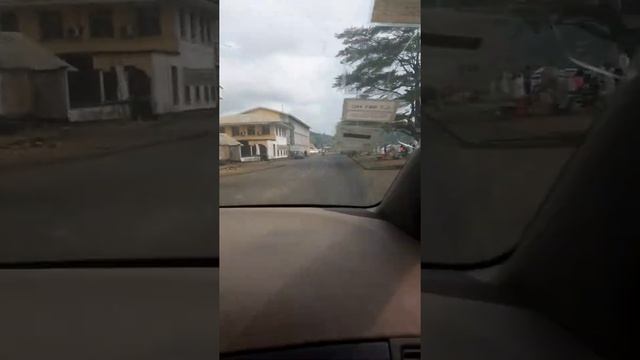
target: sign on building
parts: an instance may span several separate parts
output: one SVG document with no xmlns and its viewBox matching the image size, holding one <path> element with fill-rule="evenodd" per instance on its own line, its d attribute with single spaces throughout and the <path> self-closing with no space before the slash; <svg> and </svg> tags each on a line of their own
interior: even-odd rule
<svg viewBox="0 0 640 360">
<path fill-rule="evenodd" d="M 395 120 L 398 105 L 396 101 L 392 100 L 380 100 L 358 99 L 346 99 L 344 100 L 342 121 L 376 122 L 391 122 Z"/>
<path fill-rule="evenodd" d="M 354 126 L 339 124 L 336 129 L 335 143 L 336 147 L 339 151 L 356 151 L 360 152 L 365 151 L 371 151 L 381 144 L 383 138 L 384 130 L 378 127 Z"/>
<path fill-rule="evenodd" d="M 371 20 L 373 23 L 380 24 L 388 24 L 420 27 L 421 3 L 419 0 L 375 0 L 372 11 Z"/>
</svg>

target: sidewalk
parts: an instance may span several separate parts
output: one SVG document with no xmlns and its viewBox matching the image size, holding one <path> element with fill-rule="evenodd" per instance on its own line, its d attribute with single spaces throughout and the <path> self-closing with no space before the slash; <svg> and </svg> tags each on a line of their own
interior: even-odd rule
<svg viewBox="0 0 640 360">
<path fill-rule="evenodd" d="M 365 170 L 398 170 L 403 167 L 407 160 L 406 158 L 402 159 L 390 160 L 378 160 L 378 155 L 369 155 L 365 156 L 355 156 L 351 158 Z"/>
<path fill-rule="evenodd" d="M 217 132 L 217 126 L 213 114 L 193 113 L 165 117 L 159 120 L 145 121 L 119 121 L 53 124 L 34 128 L 24 129 L 11 135 L 0 135 L 0 169 L 12 169 L 86 158 L 94 157 L 156 145 L 169 142 L 184 140 L 212 135 Z"/>
<path fill-rule="evenodd" d="M 231 163 L 219 166 L 219 176 L 221 177 L 235 175 L 240 175 L 250 173 L 257 171 L 277 168 L 281 167 L 286 166 L 289 159 L 280 159 L 282 160 L 261 161 L 241 163 Z"/>
</svg>

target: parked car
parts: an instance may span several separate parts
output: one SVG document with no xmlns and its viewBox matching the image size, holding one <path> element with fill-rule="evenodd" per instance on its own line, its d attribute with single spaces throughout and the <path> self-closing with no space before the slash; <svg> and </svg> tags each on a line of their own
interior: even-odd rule
<svg viewBox="0 0 640 360">
<path fill-rule="evenodd" d="M 291 158 L 296 159 L 303 159 L 305 158 L 304 153 L 297 151 L 291 153 Z"/>
</svg>

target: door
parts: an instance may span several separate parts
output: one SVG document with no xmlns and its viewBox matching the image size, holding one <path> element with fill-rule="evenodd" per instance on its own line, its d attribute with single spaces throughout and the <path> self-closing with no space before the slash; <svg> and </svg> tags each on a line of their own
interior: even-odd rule
<svg viewBox="0 0 640 360">
<path fill-rule="evenodd" d="M 171 78 L 172 86 L 173 104 L 177 106 L 178 105 L 180 100 L 179 97 L 178 76 L 178 70 L 176 66 L 171 66 Z"/>
<path fill-rule="evenodd" d="M 266 146 L 262 144 L 258 144 L 259 150 L 259 152 L 261 160 L 268 160 L 268 151 Z"/>
</svg>

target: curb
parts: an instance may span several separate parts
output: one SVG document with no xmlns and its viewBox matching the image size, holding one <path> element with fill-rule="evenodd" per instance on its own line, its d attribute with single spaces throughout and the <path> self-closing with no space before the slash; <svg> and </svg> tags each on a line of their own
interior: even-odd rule
<svg viewBox="0 0 640 360">
<path fill-rule="evenodd" d="M 282 164 L 271 167 L 267 167 L 258 169 L 254 169 L 250 171 L 236 173 L 228 174 L 223 174 L 219 173 L 219 177 L 227 177 L 240 175 L 244 175 L 256 172 L 272 169 L 274 169 L 286 166 L 287 165 Z"/>
<path fill-rule="evenodd" d="M 141 144 L 137 144 L 109 150 L 86 154 L 73 156 L 50 160 L 37 160 L 29 162 L 6 165 L 0 165 L 0 170 L 5 171 L 16 171 L 27 170 L 35 168 L 45 167 L 49 165 L 56 165 L 64 163 L 69 163 L 78 162 L 106 157 L 132 151 L 141 150 L 161 145 L 203 138 L 213 134 L 211 131 L 204 131 L 196 133 L 168 139 L 163 139 Z"/>
<path fill-rule="evenodd" d="M 355 163 L 359 165 L 362 169 L 367 170 L 397 170 L 402 169 L 403 165 L 394 165 L 371 167 L 366 167 L 359 161 L 352 157 L 350 157 Z"/>
</svg>

